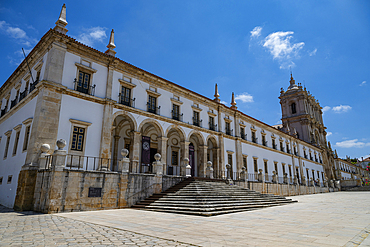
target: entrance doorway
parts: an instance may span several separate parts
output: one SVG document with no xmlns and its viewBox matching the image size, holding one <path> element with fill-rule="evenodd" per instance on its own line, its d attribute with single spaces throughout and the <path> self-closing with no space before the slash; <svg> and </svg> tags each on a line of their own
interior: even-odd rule
<svg viewBox="0 0 370 247">
<path fill-rule="evenodd" d="M 195 177 L 196 174 L 195 173 L 196 168 L 195 167 L 195 159 L 194 155 L 195 156 L 194 146 L 191 142 L 189 145 L 189 164 L 191 167 L 191 176 L 194 177 Z"/>
</svg>

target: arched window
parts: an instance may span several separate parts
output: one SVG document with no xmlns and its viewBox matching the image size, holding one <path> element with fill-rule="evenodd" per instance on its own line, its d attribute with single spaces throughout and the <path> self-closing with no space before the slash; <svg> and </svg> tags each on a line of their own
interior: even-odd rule
<svg viewBox="0 0 370 247">
<path fill-rule="evenodd" d="M 293 103 L 292 102 L 291 107 L 292 114 L 295 114 L 296 112 L 296 105 L 297 104 Z"/>
</svg>

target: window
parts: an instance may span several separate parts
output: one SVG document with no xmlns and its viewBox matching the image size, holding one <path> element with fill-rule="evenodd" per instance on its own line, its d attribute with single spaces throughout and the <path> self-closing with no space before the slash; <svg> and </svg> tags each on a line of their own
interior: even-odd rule
<svg viewBox="0 0 370 247">
<path fill-rule="evenodd" d="M 262 145 L 267 146 L 266 140 L 265 139 L 265 135 L 262 135 Z"/>
<path fill-rule="evenodd" d="M 230 122 L 225 122 L 225 133 L 228 135 L 232 135 L 230 127 Z"/>
<path fill-rule="evenodd" d="M 149 95 L 148 102 L 148 112 L 152 113 L 157 114 L 157 98 L 151 95 Z"/>
<path fill-rule="evenodd" d="M 240 127 L 240 134 L 242 139 L 246 140 L 245 129 L 244 127 Z"/>
<path fill-rule="evenodd" d="M 257 143 L 257 139 L 255 133 L 255 131 L 253 131 L 251 132 L 252 136 L 252 142 Z"/>
<path fill-rule="evenodd" d="M 292 102 L 291 107 L 292 114 L 295 114 L 296 112 L 296 105 L 297 104 L 293 103 Z"/>
<path fill-rule="evenodd" d="M 292 177 L 291 166 L 290 164 L 289 167 L 289 177 Z"/>
<path fill-rule="evenodd" d="M 272 146 L 275 150 L 276 148 L 275 139 L 273 137 L 272 139 Z"/>
<path fill-rule="evenodd" d="M 4 159 L 6 159 L 8 154 L 9 145 L 10 143 L 11 131 L 6 132 L 9 134 L 6 134 L 7 138 L 5 149 L 4 154 Z"/>
<path fill-rule="evenodd" d="M 312 177 L 314 181 L 315 179 L 315 173 L 313 169 L 312 171 Z"/>
<path fill-rule="evenodd" d="M 284 152 L 284 148 L 283 143 L 284 142 L 280 141 L 280 151 Z"/>
<path fill-rule="evenodd" d="M 79 73 L 77 85 L 76 90 L 83 93 L 88 94 L 90 94 L 90 80 L 91 74 L 80 71 Z"/>
<path fill-rule="evenodd" d="M 286 164 L 282 163 L 282 167 L 283 175 L 286 173 L 285 169 L 285 165 Z"/>
<path fill-rule="evenodd" d="M 193 111 L 193 125 L 200 127 L 200 122 L 201 122 L 199 118 L 199 112 L 197 111 Z"/>
<path fill-rule="evenodd" d="M 13 156 L 17 155 L 16 154 L 19 140 L 20 131 L 17 131 L 16 133 L 14 145 L 13 150 Z"/>
<path fill-rule="evenodd" d="M 178 164 L 178 152 L 176 151 L 172 151 L 172 155 L 171 162 L 172 166 L 177 166 Z"/>
<path fill-rule="evenodd" d="M 257 173 L 258 173 L 258 165 L 256 157 L 254 160 L 254 172 Z"/>
<path fill-rule="evenodd" d="M 175 104 L 173 104 L 172 117 L 172 119 L 177 120 L 179 121 L 180 119 L 180 106 Z"/>
<path fill-rule="evenodd" d="M 306 149 L 305 151 L 304 149 L 304 158 L 308 159 L 307 158 Z"/>
<path fill-rule="evenodd" d="M 123 86 L 121 86 L 121 92 L 119 96 L 120 96 L 120 104 L 122 104 L 128 106 L 132 106 L 131 97 L 131 89 Z"/>
<path fill-rule="evenodd" d="M 268 165 L 267 160 L 264 160 L 264 165 L 265 173 L 268 174 Z"/>
<path fill-rule="evenodd" d="M 247 172 L 247 157 L 243 157 L 243 165 L 246 169 Z"/>
<path fill-rule="evenodd" d="M 277 162 L 274 162 L 274 166 L 276 174 L 278 174 L 278 167 Z"/>
<path fill-rule="evenodd" d="M 287 153 L 290 153 L 289 144 L 290 143 L 286 143 L 286 147 Z"/>
<path fill-rule="evenodd" d="M 32 126 L 27 126 L 25 130 L 25 134 L 23 146 L 23 151 L 27 150 L 28 146 L 28 142 L 30 133 L 30 127 Z"/>
<path fill-rule="evenodd" d="M 9 175 L 8 177 L 7 184 L 11 184 L 12 180 L 12 175 Z"/>
<path fill-rule="evenodd" d="M 4 177 L 0 177 L 0 186 L 2 184 L 3 178 Z"/>
<path fill-rule="evenodd" d="M 216 131 L 216 127 L 214 123 L 214 117 L 210 116 L 209 116 L 209 129 L 215 131 Z"/>
<path fill-rule="evenodd" d="M 307 180 L 309 180 L 309 171 L 310 170 L 306 169 Z"/>
<path fill-rule="evenodd" d="M 228 154 L 228 164 L 232 166 L 232 154 Z"/>
<path fill-rule="evenodd" d="M 85 128 L 79 127 L 75 127 L 73 128 L 73 132 L 72 143 L 71 150 L 79 151 L 83 151 L 83 146 L 85 135 Z"/>
</svg>

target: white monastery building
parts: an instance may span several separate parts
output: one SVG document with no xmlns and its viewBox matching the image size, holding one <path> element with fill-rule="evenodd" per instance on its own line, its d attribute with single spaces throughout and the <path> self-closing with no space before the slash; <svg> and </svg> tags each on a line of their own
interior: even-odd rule
<svg viewBox="0 0 370 247">
<path fill-rule="evenodd" d="M 137 173 L 150 173 L 155 153 L 161 153 L 164 175 L 180 175 L 180 166 L 188 157 L 192 176 L 204 178 L 208 160 L 212 162 L 215 178 L 224 176 L 227 164 L 231 165 L 232 177 L 236 178 L 245 166 L 250 180 L 257 179 L 257 174 L 263 172 L 266 182 L 275 174 L 280 178 L 287 177 L 290 184 L 295 180 L 301 184 L 313 181 L 320 183 L 335 178 L 333 152 L 327 142 L 321 107 L 311 94 L 291 77 L 289 86 L 286 91 L 281 88 L 280 97 L 283 126 L 274 127 L 253 118 L 238 110 L 232 94 L 231 108 L 220 103 L 216 84 L 214 99 L 210 99 L 130 64 L 116 57 L 113 29 L 111 33 L 107 51 L 101 52 L 78 42 L 67 35 L 66 7 L 64 5 L 55 27 L 47 32 L 0 89 L 0 103 L 1 109 L 0 128 L 0 204 L 12 207 L 16 196 L 18 175 L 23 167 L 39 166 L 40 148 L 42 144 L 49 144 L 51 148 L 49 153 L 53 153 L 57 139 L 64 139 L 67 143 L 67 168 L 81 168 L 91 170 L 103 169 L 115 171 L 123 148 L 129 150 L 130 172 Z"/>
</svg>

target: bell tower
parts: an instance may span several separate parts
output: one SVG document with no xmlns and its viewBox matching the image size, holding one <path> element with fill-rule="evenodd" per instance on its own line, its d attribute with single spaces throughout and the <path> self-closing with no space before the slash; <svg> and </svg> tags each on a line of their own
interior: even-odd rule
<svg viewBox="0 0 370 247">
<path fill-rule="evenodd" d="M 302 87 L 301 83 L 296 84 L 291 73 L 290 84 L 285 92 L 282 87 L 279 96 L 282 112 L 283 131 L 288 132 L 300 139 L 319 147 L 326 147 L 327 145 L 325 127 L 323 123 L 322 113 L 322 108 L 317 99 L 311 95 L 309 91 Z"/>
</svg>

